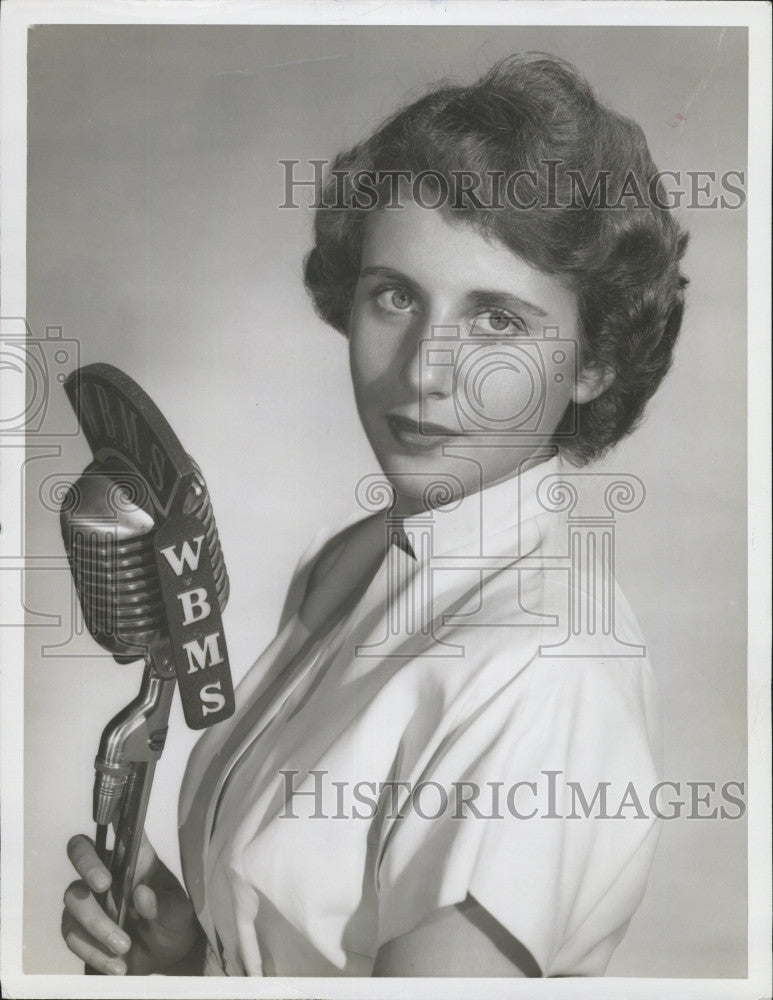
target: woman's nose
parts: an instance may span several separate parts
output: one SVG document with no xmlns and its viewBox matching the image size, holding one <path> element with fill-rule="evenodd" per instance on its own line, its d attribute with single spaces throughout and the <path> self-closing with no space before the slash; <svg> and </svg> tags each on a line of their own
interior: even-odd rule
<svg viewBox="0 0 773 1000">
<path fill-rule="evenodd" d="M 434 397 L 443 398 L 451 395 L 453 391 L 455 366 L 460 333 L 458 328 L 427 322 L 417 322 L 406 337 L 405 354 L 401 374 L 403 382 L 420 398 Z"/>
</svg>

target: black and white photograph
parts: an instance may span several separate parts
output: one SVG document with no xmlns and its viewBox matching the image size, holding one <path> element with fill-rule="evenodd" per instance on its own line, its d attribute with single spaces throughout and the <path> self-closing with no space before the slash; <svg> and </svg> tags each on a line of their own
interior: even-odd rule
<svg viewBox="0 0 773 1000">
<path fill-rule="evenodd" d="M 2 247 L 0 584 L 2 588 L 2 990 L 8 997 L 673 997 L 758 999 L 770 994 L 770 5 L 760 4 L 226 2 L 10 1 L 2 9 Z"/>
</svg>

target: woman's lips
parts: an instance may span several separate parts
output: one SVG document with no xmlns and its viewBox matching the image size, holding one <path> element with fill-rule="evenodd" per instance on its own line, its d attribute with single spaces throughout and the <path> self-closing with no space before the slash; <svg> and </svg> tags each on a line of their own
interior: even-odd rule
<svg viewBox="0 0 773 1000">
<path fill-rule="evenodd" d="M 414 450 L 430 450 L 459 436 L 460 432 L 451 430 L 428 422 L 423 422 L 421 426 L 415 421 L 409 418 L 397 415 L 391 415 L 386 418 L 393 437 L 402 447 Z"/>
</svg>

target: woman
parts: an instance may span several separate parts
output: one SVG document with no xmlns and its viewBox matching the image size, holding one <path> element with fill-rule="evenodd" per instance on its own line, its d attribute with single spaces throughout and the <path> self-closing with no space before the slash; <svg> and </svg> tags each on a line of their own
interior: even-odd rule
<svg viewBox="0 0 773 1000">
<path fill-rule="evenodd" d="M 207 732 L 191 756 L 179 806 L 185 890 L 144 843 L 132 919 L 121 932 L 96 901 L 110 879 L 86 837 L 72 838 L 67 851 L 80 877 L 66 892 L 62 929 L 70 950 L 98 970 L 118 974 L 547 976 L 601 974 L 641 898 L 657 837 L 655 818 L 638 799 L 655 784 L 653 684 L 635 621 L 601 562 L 581 569 L 567 550 L 566 492 L 597 481 L 571 473 L 629 434 L 668 369 L 682 317 L 684 279 L 678 270 L 686 239 L 667 210 L 655 167 L 639 127 L 602 107 L 572 68 L 544 55 L 505 59 L 471 87 L 442 86 L 400 112 L 333 165 L 316 218 L 316 244 L 306 260 L 306 283 L 322 318 L 349 338 L 351 370 L 360 418 L 386 478 L 357 488 L 369 516 L 312 544 L 295 572 L 277 636 L 242 682 L 232 722 Z"/>
</svg>

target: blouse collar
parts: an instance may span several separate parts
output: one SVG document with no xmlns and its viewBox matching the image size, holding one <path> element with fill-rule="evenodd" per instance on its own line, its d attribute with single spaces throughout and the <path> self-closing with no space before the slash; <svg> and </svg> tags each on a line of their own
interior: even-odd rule
<svg viewBox="0 0 773 1000">
<path fill-rule="evenodd" d="M 515 556 L 533 548 L 531 536 L 536 529 L 535 519 L 546 510 L 537 497 L 538 486 L 545 477 L 562 473 L 563 465 L 559 456 L 555 456 L 516 475 L 452 502 L 408 517 L 392 519 L 387 512 L 386 521 L 391 540 L 420 563 L 429 557 L 490 554 L 490 541 L 500 535 Z"/>
</svg>

